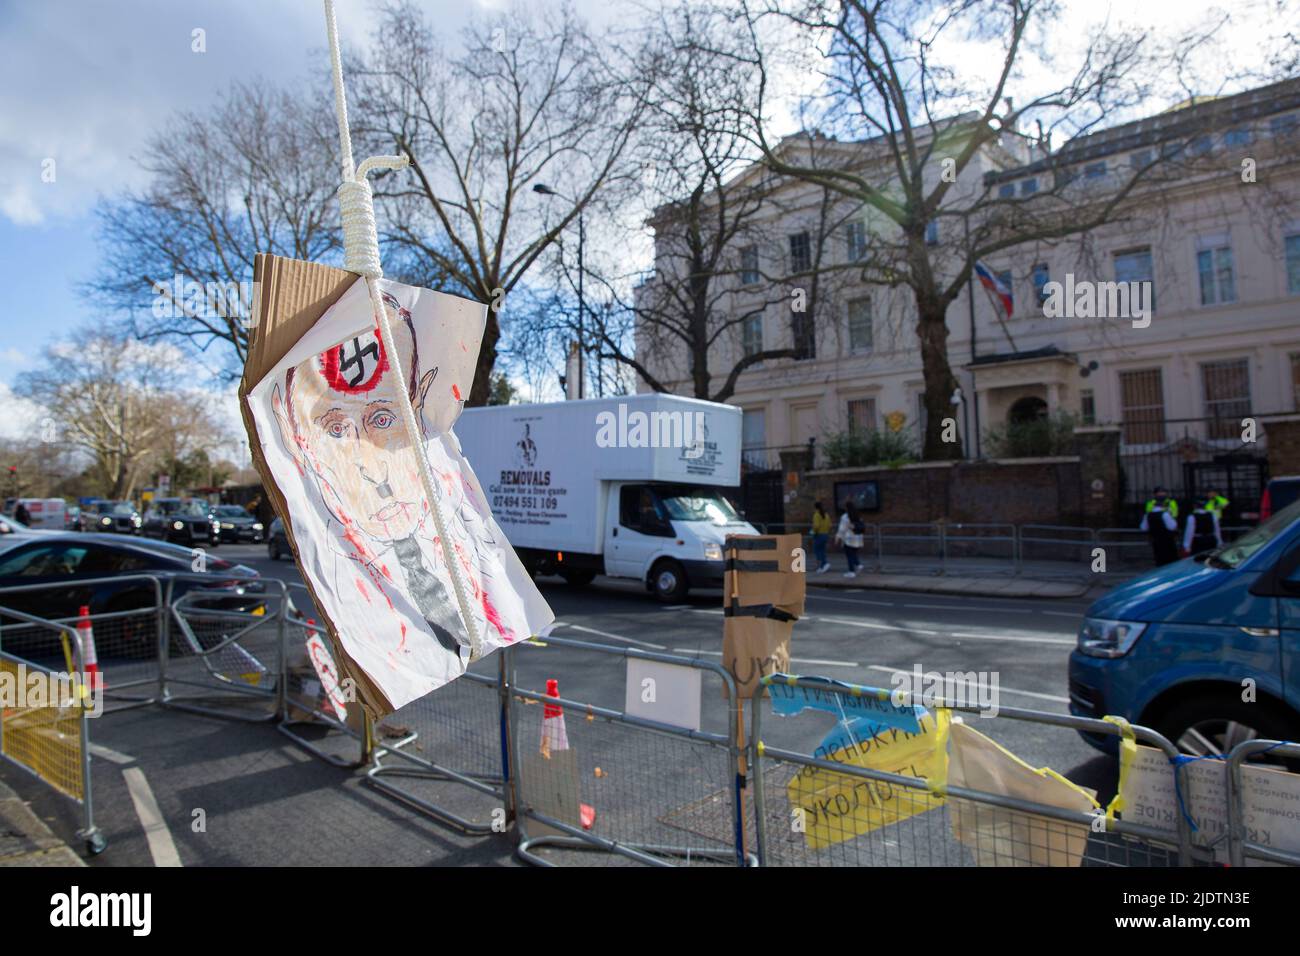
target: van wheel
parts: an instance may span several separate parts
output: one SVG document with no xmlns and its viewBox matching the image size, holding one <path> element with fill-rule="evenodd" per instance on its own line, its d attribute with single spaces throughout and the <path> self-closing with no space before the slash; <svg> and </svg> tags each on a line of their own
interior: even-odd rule
<svg viewBox="0 0 1300 956">
<path fill-rule="evenodd" d="M 577 587 L 584 587 L 592 583 L 596 575 L 595 570 L 567 570 L 561 572 L 561 576 L 570 586 Z"/>
<path fill-rule="evenodd" d="M 1155 723 L 1155 728 L 1184 753 L 1199 756 L 1226 755 L 1240 742 L 1255 739 L 1287 739 L 1288 733 L 1286 722 L 1278 717 L 1266 704 L 1245 702 L 1232 697 L 1183 701 L 1175 705 Z"/>
<path fill-rule="evenodd" d="M 271 539 L 268 544 L 268 556 L 271 561 L 278 561 L 280 558 L 280 551 L 277 540 Z"/>
<path fill-rule="evenodd" d="M 654 566 L 650 574 L 649 585 L 658 600 L 664 603 L 678 603 L 686 597 L 689 587 L 684 569 L 680 563 L 674 560 L 664 560 Z"/>
</svg>

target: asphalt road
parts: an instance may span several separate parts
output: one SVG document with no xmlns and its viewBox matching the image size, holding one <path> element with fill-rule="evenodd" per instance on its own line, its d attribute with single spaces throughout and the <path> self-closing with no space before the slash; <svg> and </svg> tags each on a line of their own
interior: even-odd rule
<svg viewBox="0 0 1300 956">
<path fill-rule="evenodd" d="M 91 727 L 97 751 L 93 777 L 98 814 L 111 846 L 93 865 L 149 865 L 175 856 L 182 865 L 511 864 L 510 840 L 462 836 L 363 785 L 360 773 L 330 766 L 300 750 L 270 724 L 241 722 L 148 707 L 104 716 Z M 1085 602 L 1008 600 L 809 587 L 806 616 L 795 625 L 791 668 L 801 674 L 888 688 L 896 671 L 974 672 L 996 677 L 1000 706 L 1066 713 L 1067 658 Z M 557 615 L 556 636 L 616 648 L 637 647 L 720 662 L 723 621 L 720 592 L 700 591 L 683 604 L 664 608 L 635 583 L 602 580 L 578 590 L 556 578 L 538 582 Z M 602 822 L 636 827 L 637 795 L 669 803 L 697 798 L 706 778 L 725 788 L 724 764 L 674 741 L 652 746 L 646 735 L 614 730 L 567 710 L 569 736 L 583 756 L 581 798 L 606 815 Z M 455 682 L 455 699 L 443 691 L 391 717 L 390 726 L 420 732 L 419 752 L 464 770 L 491 763 L 497 751 L 490 689 Z M 1003 718 L 968 718 L 976 727 L 1033 766 L 1049 766 L 1107 799 L 1115 786 L 1113 764 L 1068 730 Z M 550 646 L 518 649 L 519 686 L 544 690 L 546 678 L 556 678 L 565 697 L 621 709 L 627 666 L 620 656 Z M 763 739 L 771 745 L 810 752 L 834 722 L 826 713 L 784 718 L 763 715 Z M 65 803 L 8 767 L 3 776 L 70 843 L 77 821 Z M 478 822 L 489 821 L 494 801 L 460 786 L 419 783 L 410 789 Z M 270 562 L 263 546 L 225 545 L 217 553 L 285 581 L 300 580 L 290 561 Z M 702 726 L 707 731 L 726 733 L 726 713 L 717 682 L 705 675 Z M 521 740 L 540 733 L 540 707 L 524 709 Z M 494 676 L 496 657 L 476 664 L 475 671 Z M 690 784 L 685 768 L 702 778 Z"/>
</svg>

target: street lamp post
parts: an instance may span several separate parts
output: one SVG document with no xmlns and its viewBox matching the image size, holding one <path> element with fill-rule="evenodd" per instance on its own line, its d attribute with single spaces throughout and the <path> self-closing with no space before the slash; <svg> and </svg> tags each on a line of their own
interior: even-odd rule
<svg viewBox="0 0 1300 956">
<path fill-rule="evenodd" d="M 584 285 L 585 209 L 580 209 L 578 219 L 579 234 L 578 249 L 578 292 L 579 300 L 578 323 L 578 399 L 585 398 L 585 304 Z M 534 193 L 550 197 L 568 198 L 544 184 L 538 183 L 532 186 Z"/>
</svg>

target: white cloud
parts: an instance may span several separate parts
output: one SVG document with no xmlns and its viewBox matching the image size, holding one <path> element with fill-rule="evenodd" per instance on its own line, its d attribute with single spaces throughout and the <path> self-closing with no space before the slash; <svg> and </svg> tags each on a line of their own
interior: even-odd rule
<svg viewBox="0 0 1300 956">
<path fill-rule="evenodd" d="M 41 406 L 16 395 L 8 385 L 0 381 L 0 408 L 5 409 L 5 414 L 0 416 L 0 439 L 11 440 L 39 437 L 42 422 L 46 417 Z"/>
</svg>

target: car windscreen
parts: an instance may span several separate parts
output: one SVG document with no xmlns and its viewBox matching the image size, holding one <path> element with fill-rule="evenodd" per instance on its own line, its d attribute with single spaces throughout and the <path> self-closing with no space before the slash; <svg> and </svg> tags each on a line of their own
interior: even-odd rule
<svg viewBox="0 0 1300 956">
<path fill-rule="evenodd" d="M 1300 502 L 1296 502 L 1275 513 L 1267 520 L 1243 535 L 1231 544 L 1214 553 L 1214 563 L 1232 568 L 1238 567 L 1274 539 L 1300 517 Z"/>
<path fill-rule="evenodd" d="M 683 521 L 707 521 L 717 524 L 737 523 L 742 520 L 728 501 L 714 489 L 702 487 L 676 486 L 668 486 L 655 489 L 670 518 Z"/>
<path fill-rule="evenodd" d="M 216 512 L 219 516 L 226 517 L 248 517 L 247 512 L 241 506 L 227 505 L 216 508 Z"/>
<path fill-rule="evenodd" d="M 136 511 L 130 502 L 117 502 L 102 510 L 106 513 L 114 515 L 130 516 Z"/>
<path fill-rule="evenodd" d="M 196 501 L 190 501 L 182 504 L 177 513 L 183 515 L 193 517 L 202 517 L 206 518 L 212 511 L 206 502 Z"/>
</svg>

